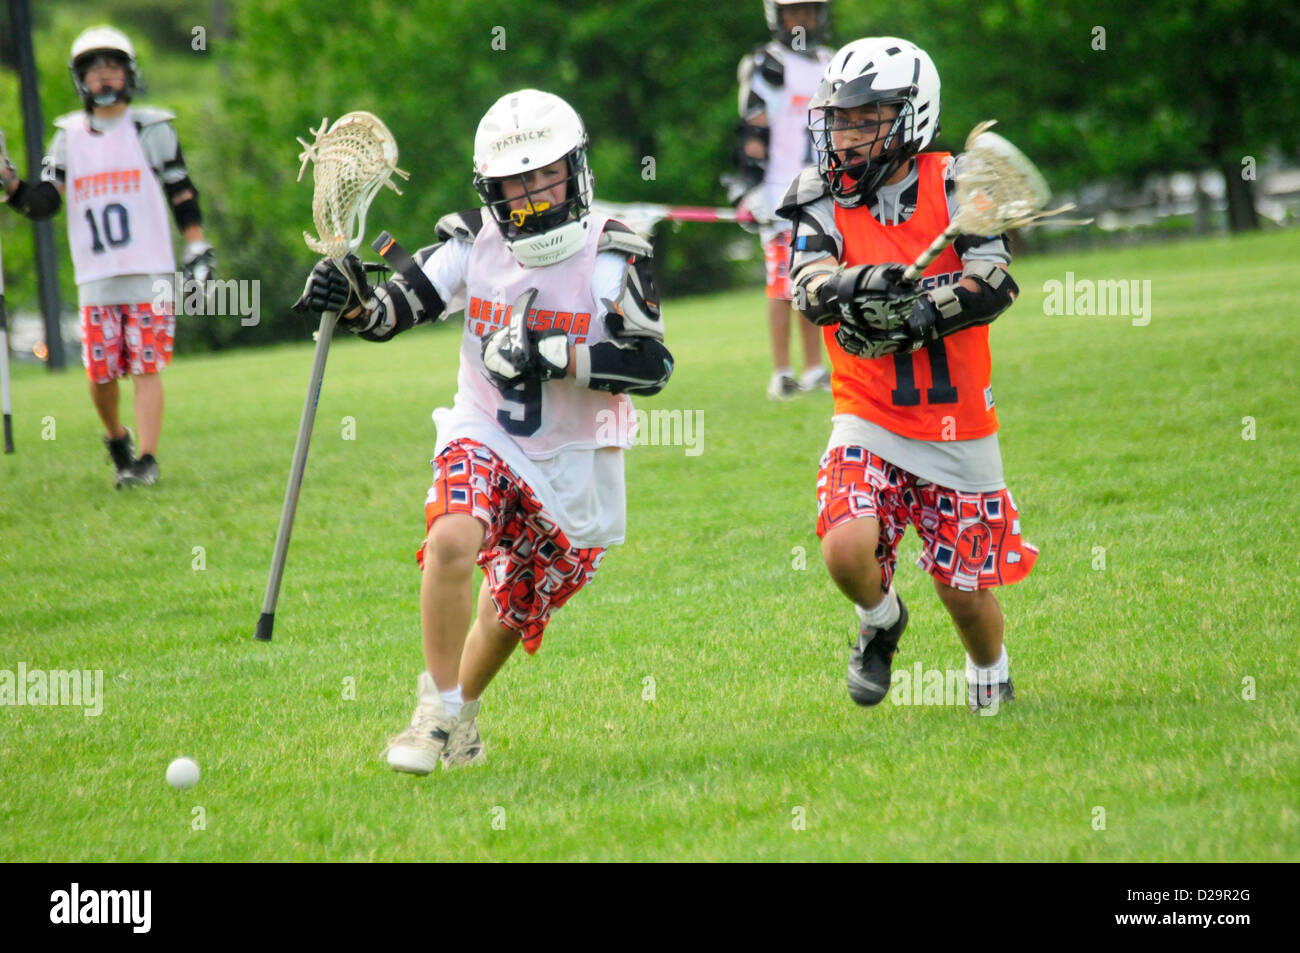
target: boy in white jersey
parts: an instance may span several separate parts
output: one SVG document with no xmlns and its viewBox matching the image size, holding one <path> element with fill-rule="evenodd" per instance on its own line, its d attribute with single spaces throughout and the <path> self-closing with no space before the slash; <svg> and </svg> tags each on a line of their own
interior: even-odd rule
<svg viewBox="0 0 1300 953">
<path fill-rule="evenodd" d="M 85 111 L 62 115 L 44 161 L 41 182 L 31 186 L 17 177 L 8 161 L 0 161 L 0 176 L 7 202 L 34 221 L 54 215 L 66 197 L 69 241 L 78 287 L 83 353 L 92 400 L 106 430 L 105 442 L 115 469 L 116 487 L 154 484 L 160 475 L 155 455 L 161 430 L 164 401 L 160 372 L 170 361 L 176 324 L 170 305 L 155 311 L 156 281 L 171 281 L 176 269 L 168 222 L 168 209 L 185 238 L 184 275 L 187 280 L 208 278 L 216 262 L 212 247 L 204 239 L 197 191 L 188 177 L 170 111 L 129 105 L 139 86 L 135 54 L 130 40 L 118 30 L 101 25 L 82 32 L 73 43 L 69 67 Z M 132 376 L 141 458 L 134 458 L 132 435 L 120 420 L 118 378 Z"/>
<path fill-rule="evenodd" d="M 518 644 L 536 653 L 550 614 L 592 578 L 606 548 L 624 541 L 625 503 L 622 450 L 632 444 L 630 394 L 657 394 L 673 371 L 649 265 L 652 248 L 626 227 L 591 211 L 594 182 L 586 161 L 587 136 L 579 115 L 559 97 L 527 88 L 503 97 L 483 116 L 474 141 L 475 186 L 485 207 L 445 217 L 434 227 L 441 242 L 401 261 L 394 279 L 371 289 L 359 259 L 348 257 L 345 274 L 329 259 L 314 268 L 298 308 L 338 311 L 343 325 L 368 340 L 385 341 L 401 331 L 465 310 L 457 389 L 453 406 L 434 411 L 438 435 L 432 482 L 425 504 L 427 535 L 418 557 L 422 568 L 421 615 L 425 670 L 418 678 L 418 702 L 408 729 L 388 746 L 387 761 L 397 771 L 419 774 L 485 760 L 476 722 L 481 693 Z M 472 629 L 471 582 L 476 563 L 485 573 Z M 510 317 L 522 308 L 528 321 L 523 339 L 512 333 Z"/>
<path fill-rule="evenodd" d="M 735 157 L 739 173 L 725 178 L 733 201 L 750 211 L 758 222 L 767 275 L 768 321 L 774 367 L 767 391 L 769 399 L 786 400 L 802 390 L 829 389 L 830 376 L 823 364 L 819 329 L 795 316 L 803 351 L 803 371 L 796 379 L 790 356 L 791 296 L 789 277 L 790 225 L 773 213 L 792 181 L 815 161 L 806 122 L 808 103 L 817 88 L 832 51 L 823 44 L 829 31 L 829 0 L 764 0 L 765 15 L 774 39 L 744 57 L 738 69 L 740 119 Z"/>
</svg>

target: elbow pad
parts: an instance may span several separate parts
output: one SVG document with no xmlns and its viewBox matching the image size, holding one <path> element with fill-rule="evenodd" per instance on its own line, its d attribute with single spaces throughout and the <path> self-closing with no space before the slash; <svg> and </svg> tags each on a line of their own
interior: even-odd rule
<svg viewBox="0 0 1300 953">
<path fill-rule="evenodd" d="M 202 225 L 202 218 L 198 200 L 200 194 L 187 175 L 186 176 L 176 182 L 164 184 L 164 190 L 172 209 L 173 216 L 178 228 L 182 230 L 192 225 Z M 174 196 L 187 191 L 192 192 L 190 196 L 179 202 L 173 202 Z"/>
<path fill-rule="evenodd" d="M 799 277 L 792 288 L 793 306 L 811 323 L 819 327 L 837 324 L 841 319 L 838 298 L 834 281 L 836 272 L 830 269 L 822 270 L 806 270 Z"/>
<path fill-rule="evenodd" d="M 935 340 L 971 327 L 990 324 L 1014 302 L 1019 292 L 1019 287 L 1005 270 L 990 262 L 967 262 L 961 278 L 973 278 L 980 289 L 973 292 L 957 283 L 931 291 L 919 299 L 909 322 L 914 335 L 921 340 Z"/>
<path fill-rule="evenodd" d="M 751 187 L 762 183 L 766 175 L 767 167 L 767 156 L 770 145 L 771 131 L 769 127 L 756 125 L 742 120 L 737 127 L 738 140 L 733 156 L 741 178 Z M 745 147 L 751 140 L 762 143 L 764 155 L 760 157 L 745 154 Z"/>
<path fill-rule="evenodd" d="M 657 393 L 665 386 L 673 371 L 672 355 L 662 342 L 652 337 L 620 340 L 607 340 L 591 345 L 578 345 L 575 350 L 575 379 L 579 385 L 614 394 L 629 393 L 649 396 Z"/>
<path fill-rule="evenodd" d="M 18 187 L 7 203 L 24 216 L 34 221 L 48 219 L 60 210 L 62 203 L 62 199 L 56 186 L 52 183 L 43 181 L 32 186 L 21 180 Z"/>
</svg>

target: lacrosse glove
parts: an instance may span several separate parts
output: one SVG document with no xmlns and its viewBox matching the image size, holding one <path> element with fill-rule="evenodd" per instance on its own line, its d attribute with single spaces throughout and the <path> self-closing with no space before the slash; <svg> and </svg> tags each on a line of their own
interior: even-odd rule
<svg viewBox="0 0 1300 953">
<path fill-rule="evenodd" d="M 838 314 L 838 321 L 860 330 L 873 329 L 888 330 L 904 324 L 921 292 L 918 283 L 903 278 L 904 266 L 892 263 L 872 266 L 858 266 L 842 270 L 829 277 L 819 290 L 818 295 L 826 311 Z"/>
<path fill-rule="evenodd" d="M 569 365 L 568 335 L 563 329 L 550 329 L 541 332 L 525 329 L 523 341 L 516 341 L 510 326 L 496 330 L 482 339 L 482 359 L 490 377 L 499 390 L 505 391 L 527 380 L 547 381 L 564 377 Z"/>
<path fill-rule="evenodd" d="M 215 252 L 212 245 L 205 241 L 196 241 L 187 243 L 183 257 L 183 279 L 187 282 L 195 281 L 202 283 L 212 278 L 215 272 L 216 259 Z"/>
<path fill-rule="evenodd" d="M 936 326 L 940 317 L 938 308 L 928 294 L 920 294 L 912 303 L 910 310 L 901 322 L 890 328 L 857 328 L 842 322 L 836 333 L 836 341 L 848 353 L 869 359 L 897 353 L 911 353 L 939 336 Z"/>
<path fill-rule="evenodd" d="M 325 258 L 320 260 L 309 275 L 301 297 L 293 306 L 293 311 L 323 313 L 327 311 L 337 313 L 342 321 L 354 320 L 362 316 L 368 303 L 374 300 L 371 287 L 367 279 L 367 271 L 386 271 L 382 266 L 366 266 L 355 254 L 347 254 L 342 265 L 347 269 L 347 275 L 333 259 Z M 347 313 L 362 307 L 362 312 L 348 317 Z"/>
</svg>

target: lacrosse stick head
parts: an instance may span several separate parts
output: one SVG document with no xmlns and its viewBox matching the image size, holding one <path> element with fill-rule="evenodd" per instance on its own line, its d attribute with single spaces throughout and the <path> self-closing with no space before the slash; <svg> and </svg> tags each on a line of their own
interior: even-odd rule
<svg viewBox="0 0 1300 953">
<path fill-rule="evenodd" d="M 958 214 L 962 234 L 994 235 L 1010 228 L 1022 227 L 1057 212 L 1042 212 L 1050 196 L 1050 189 L 1034 164 L 1016 147 L 1002 136 L 990 131 L 993 121 L 977 125 L 968 137 L 964 154 L 957 160 L 955 173 Z"/>
<path fill-rule="evenodd" d="M 309 161 L 313 164 L 313 219 L 319 237 L 303 232 L 307 246 L 318 253 L 339 260 L 359 247 L 363 239 L 367 209 L 382 186 L 401 194 L 391 177 L 409 178 L 409 174 L 397 168 L 398 150 L 392 134 L 379 118 L 366 111 L 353 111 L 341 117 L 326 129 L 327 121 L 323 119 L 320 128 L 312 130 L 315 138 L 312 144 L 298 138 L 305 150 L 298 156 L 302 163 L 299 174 L 300 181 Z"/>
</svg>

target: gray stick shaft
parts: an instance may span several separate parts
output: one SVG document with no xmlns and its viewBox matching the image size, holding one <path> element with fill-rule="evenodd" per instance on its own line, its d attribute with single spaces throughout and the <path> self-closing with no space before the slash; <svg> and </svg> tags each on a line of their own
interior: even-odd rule
<svg viewBox="0 0 1300 953">
<path fill-rule="evenodd" d="M 917 279 L 928 265 L 959 235 L 959 226 L 950 225 L 944 232 L 940 234 L 928 248 L 904 272 L 904 279 L 910 281 Z"/>
<path fill-rule="evenodd" d="M 338 314 L 327 312 L 322 314 L 318 331 L 313 363 L 276 540 L 257 638 L 266 641 L 270 641 L 272 622 L 278 596 L 316 413 L 330 341 L 338 318 Z"/>
</svg>

